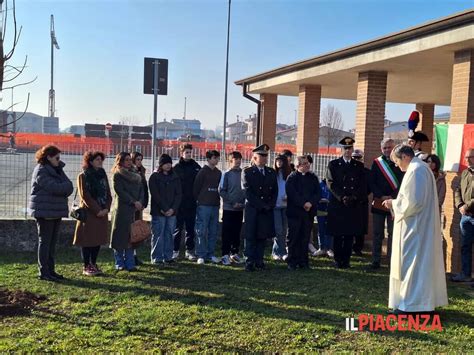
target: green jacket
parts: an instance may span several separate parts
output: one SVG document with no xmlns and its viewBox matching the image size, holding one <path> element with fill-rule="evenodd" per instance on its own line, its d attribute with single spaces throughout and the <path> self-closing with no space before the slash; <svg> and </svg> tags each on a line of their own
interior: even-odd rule
<svg viewBox="0 0 474 355">
<path fill-rule="evenodd" d="M 459 185 L 455 191 L 455 206 L 459 209 L 462 205 L 467 205 L 467 212 L 474 214 L 474 200 L 472 197 L 472 184 L 473 174 L 469 169 L 465 169 L 461 175 L 461 181 Z"/>
<path fill-rule="evenodd" d="M 134 203 L 138 201 L 143 205 L 144 203 L 144 193 L 141 175 L 137 173 L 123 169 L 121 169 L 113 174 L 113 179 L 114 201 L 112 208 L 111 233 L 111 247 L 118 250 L 130 248 L 129 243 L 131 229 L 131 225 L 135 220 L 135 214 L 136 210 Z"/>
</svg>

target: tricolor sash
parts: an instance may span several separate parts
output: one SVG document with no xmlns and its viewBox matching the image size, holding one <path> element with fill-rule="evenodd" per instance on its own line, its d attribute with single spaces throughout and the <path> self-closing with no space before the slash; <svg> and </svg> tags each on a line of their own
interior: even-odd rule
<svg viewBox="0 0 474 355">
<path fill-rule="evenodd" d="M 391 168 L 385 159 L 383 159 L 383 156 L 381 156 L 377 158 L 376 157 L 375 161 L 380 170 L 389 184 L 392 188 L 393 190 L 397 190 L 399 187 L 399 182 L 396 176 Z"/>
</svg>

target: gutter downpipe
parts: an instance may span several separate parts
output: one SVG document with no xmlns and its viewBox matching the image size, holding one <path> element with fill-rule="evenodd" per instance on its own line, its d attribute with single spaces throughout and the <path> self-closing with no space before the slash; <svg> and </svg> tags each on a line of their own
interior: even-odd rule
<svg viewBox="0 0 474 355">
<path fill-rule="evenodd" d="M 243 86 L 243 96 L 257 104 L 257 112 L 256 133 L 256 146 L 260 146 L 260 136 L 261 116 L 261 110 L 262 102 L 259 100 L 251 96 L 247 93 L 247 88 L 248 84 L 247 83 L 243 83 L 242 88 Z"/>
</svg>

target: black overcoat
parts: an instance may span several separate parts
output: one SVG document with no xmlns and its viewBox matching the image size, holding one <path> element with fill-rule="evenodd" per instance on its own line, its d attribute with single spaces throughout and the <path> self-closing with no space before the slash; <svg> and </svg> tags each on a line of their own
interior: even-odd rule
<svg viewBox="0 0 474 355">
<path fill-rule="evenodd" d="M 336 236 L 351 235 L 363 235 L 367 227 L 367 221 L 361 217 L 365 215 L 367 207 L 367 187 L 366 174 L 362 163 L 352 159 L 347 163 L 341 158 L 330 161 L 327 170 L 327 184 L 331 193 L 328 206 L 327 229 L 328 235 Z M 352 198 L 350 205 L 344 205 L 343 200 L 344 195 Z"/>
</svg>

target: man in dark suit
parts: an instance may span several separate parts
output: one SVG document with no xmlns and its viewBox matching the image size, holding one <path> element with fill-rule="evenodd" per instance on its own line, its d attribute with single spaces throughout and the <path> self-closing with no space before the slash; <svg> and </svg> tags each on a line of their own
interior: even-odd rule
<svg viewBox="0 0 474 355">
<path fill-rule="evenodd" d="M 268 155 L 270 148 L 266 143 L 253 150 L 252 166 L 245 169 L 243 173 L 243 186 L 245 190 L 246 201 L 245 206 L 245 241 L 246 271 L 253 271 L 256 269 L 264 269 L 265 265 L 263 261 L 264 254 L 265 240 L 273 238 L 275 233 L 274 228 L 274 221 L 273 210 L 277 201 L 278 187 L 276 173 L 274 169 L 266 166 Z"/>
<path fill-rule="evenodd" d="M 350 137 L 345 137 L 339 143 L 342 147 L 342 156 L 329 162 L 327 172 L 327 179 L 328 187 L 331 193 L 328 207 L 327 234 L 334 236 L 334 250 L 335 266 L 338 268 L 349 268 L 354 236 L 363 234 L 365 228 L 363 219 L 361 217 L 367 196 L 367 186 L 366 177 L 363 164 L 353 159 L 352 158 L 354 140 Z"/>
<path fill-rule="evenodd" d="M 388 264 L 390 265 L 391 250 L 393 226 L 393 219 L 389 210 L 382 206 L 382 202 L 389 199 L 396 199 L 404 174 L 395 164 L 390 158 L 391 153 L 395 146 L 393 139 L 384 139 L 381 143 L 381 147 L 382 155 L 374 159 L 371 168 L 371 175 L 370 184 L 373 195 L 373 201 L 371 211 L 373 215 L 373 226 L 372 230 L 373 234 L 372 243 L 372 263 L 368 268 L 374 270 L 381 268 L 380 267 L 382 244 L 385 232 L 385 222 L 387 225 L 387 233 L 388 237 L 387 250 Z"/>
</svg>

